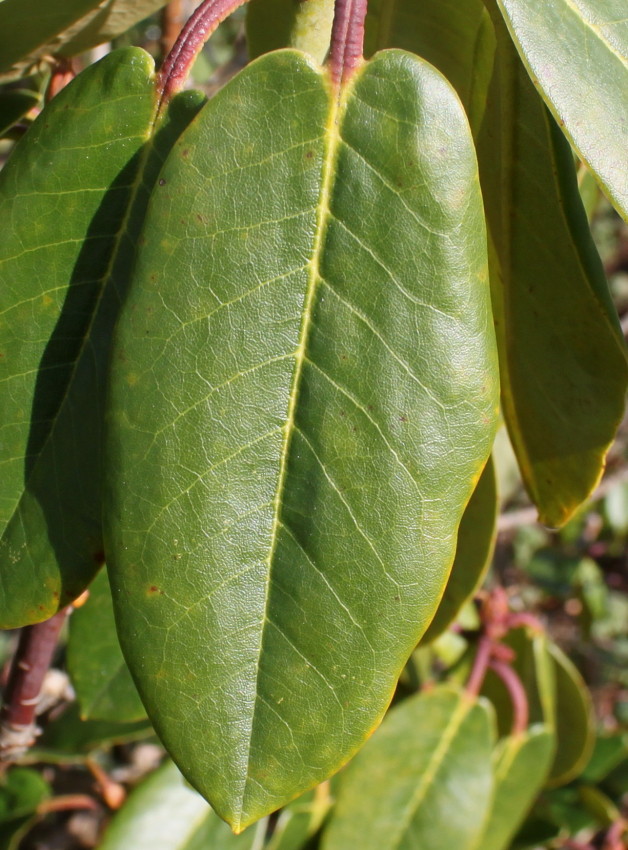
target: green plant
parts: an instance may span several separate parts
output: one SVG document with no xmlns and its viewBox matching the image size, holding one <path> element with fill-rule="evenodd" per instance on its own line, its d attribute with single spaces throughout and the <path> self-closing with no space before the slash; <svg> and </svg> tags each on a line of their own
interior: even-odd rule
<svg viewBox="0 0 628 850">
<path fill-rule="evenodd" d="M 491 453 L 501 406 L 523 479 L 543 524 L 562 527 L 596 488 L 624 408 L 628 369 L 624 341 L 578 189 L 574 150 L 622 214 L 627 212 L 624 0 L 613 0 L 603 12 L 562 0 L 423 0 L 343 0 L 253 0 L 247 21 L 252 61 L 212 98 L 181 89 L 206 38 L 242 0 L 206 0 L 191 17 L 157 75 L 145 50 L 122 47 L 89 66 L 57 94 L 73 55 L 128 28 L 134 3 L 112 3 L 123 27 L 91 0 L 65 5 L 55 21 L 41 14 L 41 2 L 0 2 L 0 73 L 15 79 L 52 50 L 64 59 L 52 69 L 46 105 L 12 152 L 0 175 L 0 393 L 3 418 L 0 499 L 0 627 L 26 627 L 6 689 L 1 745 L 6 760 L 77 758 L 95 743 L 146 734 L 152 727 L 186 777 L 237 833 L 280 808 L 280 816 L 234 837 L 167 764 L 123 808 L 102 847 L 140 846 L 136 818 L 166 797 L 181 801 L 161 814 L 177 825 L 179 846 L 296 848 L 507 848 L 541 789 L 579 781 L 594 746 L 591 705 L 579 673 L 529 612 L 512 611 L 502 588 L 493 587 L 455 649 L 445 647 L 449 627 L 484 580 L 494 542 L 497 499 Z M 36 697 L 70 606 L 90 586 L 90 599 L 71 618 L 66 660 L 87 727 L 61 716 L 32 750 Z M 13 847 L 47 792 L 23 764 L 5 774 L 7 845 Z M 610 848 L 625 828 L 614 795 L 604 795 L 594 779 L 586 793 Z M 14 121 L 43 87 L 35 76 L 7 106 L 9 136 L 20 135 Z M 396 694 L 395 704 L 376 736 L 365 744 Z M 162 4 L 135 4 L 134 21 Z M 582 122 L 582 99 L 596 114 Z"/>
</svg>

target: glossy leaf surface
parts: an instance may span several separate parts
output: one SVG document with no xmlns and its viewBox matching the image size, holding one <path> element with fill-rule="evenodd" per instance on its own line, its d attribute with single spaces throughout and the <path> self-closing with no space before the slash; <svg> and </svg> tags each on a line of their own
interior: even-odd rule
<svg viewBox="0 0 628 850">
<path fill-rule="evenodd" d="M 73 612 L 70 622 L 67 650 L 67 666 L 81 709 L 82 719 L 107 720 L 120 723 L 131 722 L 145 718 L 146 714 L 121 652 L 116 632 L 110 588 L 106 569 L 102 569 L 89 588 L 89 597 L 86 603 Z"/>
<path fill-rule="evenodd" d="M 493 783 L 491 766 L 492 718 L 487 706 L 448 689 L 442 688 L 411 697 L 390 712 L 381 727 L 342 774 L 336 804 L 322 840 L 322 850 L 346 850 L 354 847 L 363 850 L 441 850 L 446 847 L 470 850 L 479 834 L 490 804 Z"/>
<path fill-rule="evenodd" d="M 481 179 L 489 228 L 494 313 L 499 347 L 503 411 L 525 484 L 538 509 L 540 522 L 553 527 L 563 525 L 596 486 L 603 471 L 606 453 L 623 413 L 628 376 L 625 345 L 579 195 L 571 150 L 534 88 L 515 51 L 503 21 L 494 18 L 498 39 L 496 67 L 478 146 Z"/>
<path fill-rule="evenodd" d="M 0 4 L 0 78 L 17 77 L 42 58 L 49 55 L 73 56 L 98 44 L 112 39 L 165 4 L 164 0 L 67 0 L 52 3 L 47 0 L 4 0 Z"/>
<path fill-rule="evenodd" d="M 554 667 L 556 682 L 556 727 L 557 749 L 550 776 L 551 784 L 556 785 L 566 784 L 581 772 L 591 756 L 595 742 L 593 710 L 589 693 L 580 673 L 570 660 L 555 644 L 550 643 L 548 648 Z"/>
<path fill-rule="evenodd" d="M 148 777 L 131 795 L 125 804 L 112 820 L 100 845 L 100 850 L 192 850 L 250 850 L 254 845 L 258 846 L 255 828 L 240 837 L 234 836 L 228 827 L 211 809 L 203 798 L 188 785 L 172 762 L 166 762 L 162 767 Z M 266 825 L 262 823 L 259 828 L 264 829 Z"/>
<path fill-rule="evenodd" d="M 76 78 L 47 107 L 15 150 L 0 176 L 0 218 L 7 223 L 0 233 L 0 407 L 3 416 L 0 449 L 0 628 L 12 628 L 45 619 L 82 592 L 102 562 L 101 497 L 103 401 L 111 335 L 132 260 L 136 231 L 154 168 L 147 143 L 152 137 L 156 109 L 151 58 L 142 50 L 130 49 L 111 54 Z M 189 94 L 174 102 L 155 139 L 156 150 L 167 145 L 169 135 L 184 127 L 200 96 Z"/>
<path fill-rule="evenodd" d="M 480 585 L 490 564 L 494 547 L 498 506 L 495 472 L 493 462 L 490 458 L 465 510 L 459 527 L 455 560 L 442 598 L 434 618 L 424 636 L 422 642 L 426 643 L 435 639 L 453 622 L 460 609 Z"/>
<path fill-rule="evenodd" d="M 546 779 L 551 766 L 555 747 L 555 740 L 552 732 L 541 726 L 536 726 L 524 733 L 503 739 L 499 744 L 495 756 L 495 788 L 488 820 L 475 846 L 476 850 L 507 850 L 513 838 Z"/>
<path fill-rule="evenodd" d="M 440 75 L 409 54 L 389 51 L 363 66 L 337 103 L 320 68 L 302 54 L 286 51 L 257 59 L 214 98 L 180 139 L 159 176 L 159 190 L 151 203 L 134 283 L 118 329 L 111 399 L 109 461 L 110 479 L 107 554 L 121 643 L 149 714 L 181 770 L 237 830 L 328 776 L 358 749 L 383 715 L 404 662 L 433 615 L 454 555 L 456 527 L 490 449 L 496 414 L 496 372 L 487 296 L 482 211 L 472 144 L 460 103 Z"/>
<path fill-rule="evenodd" d="M 511 34 L 532 77 L 553 114 L 577 151 L 595 173 L 619 212 L 628 220 L 628 170 L 625 165 L 628 141 L 628 20 L 625 0 L 544 0 L 543 4 L 535 0 L 498 0 Z"/>
</svg>

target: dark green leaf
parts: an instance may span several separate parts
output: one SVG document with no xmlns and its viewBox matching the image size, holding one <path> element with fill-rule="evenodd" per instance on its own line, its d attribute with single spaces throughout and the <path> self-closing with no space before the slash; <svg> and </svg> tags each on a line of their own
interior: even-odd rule
<svg viewBox="0 0 628 850">
<path fill-rule="evenodd" d="M 591 757 L 582 774 L 582 780 L 592 783 L 598 783 L 605 779 L 608 774 L 628 759 L 628 734 L 623 732 L 619 733 L 597 736 Z"/>
<path fill-rule="evenodd" d="M 489 459 L 464 513 L 459 527 L 455 560 L 446 587 L 435 616 L 423 638 L 423 643 L 430 642 L 439 636 L 452 622 L 465 602 L 479 587 L 490 564 L 495 540 L 498 505 L 495 472 L 492 459 Z"/>
<path fill-rule="evenodd" d="M 545 781 L 552 763 L 555 747 L 554 734 L 541 726 L 535 726 L 522 734 L 505 738 L 499 743 L 495 755 L 495 788 L 489 817 L 481 836 L 475 846 L 479 850 L 506 850 Z"/>
<path fill-rule="evenodd" d="M 556 683 L 556 723 L 557 749 L 550 776 L 550 782 L 554 785 L 565 784 L 578 775 L 583 769 L 591 756 L 595 740 L 591 699 L 587 687 L 580 674 L 573 664 L 556 645 L 550 642 L 548 646 L 549 652 L 554 664 Z"/>
<path fill-rule="evenodd" d="M 322 850 L 346 850 L 353 847 L 362 850 L 391 850 L 417 848 L 421 850 L 442 850 L 446 848 L 469 850 L 475 845 L 489 808 L 493 785 L 491 762 L 492 734 L 492 717 L 485 704 L 474 702 L 465 695 L 444 688 L 410 697 L 391 711 L 378 731 L 343 773 L 335 807 L 323 836 Z"/>
<path fill-rule="evenodd" d="M 121 644 L 150 716 L 183 772 L 237 830 L 330 775 L 360 747 L 383 715 L 405 661 L 433 615 L 454 555 L 456 528 L 492 442 L 496 415 L 496 371 L 487 293 L 482 210 L 473 149 L 464 113 L 454 92 L 430 66 L 403 52 L 385 52 L 362 67 L 338 101 L 329 94 L 326 74 L 303 54 L 285 50 L 253 62 L 213 99 L 183 135 L 163 168 L 149 212 L 133 287 L 119 325 L 111 392 L 107 553 Z"/>
<path fill-rule="evenodd" d="M 0 137 L 4 136 L 12 126 L 35 106 L 39 104 L 40 98 L 39 92 L 27 89 L 15 89 L 0 92 Z"/>
<path fill-rule="evenodd" d="M 294 0 L 251 0 L 247 7 L 247 44 L 250 57 L 254 58 L 275 49 L 290 47 L 304 51 L 320 62 L 324 60 L 329 48 L 334 8 L 334 0 L 309 0 L 295 3 Z"/>
<path fill-rule="evenodd" d="M 0 230 L 0 408 L 4 416 L 0 449 L 0 627 L 9 628 L 45 619 L 81 593 L 102 562 L 101 495 L 103 400 L 111 333 L 132 261 L 136 231 L 156 167 L 171 136 L 182 129 L 198 106 L 199 96 L 186 94 L 174 101 L 151 146 L 156 107 L 150 56 L 131 48 L 110 55 L 80 75 L 49 104 L 15 150 L 0 176 L 0 219 L 9 224 Z"/>
<path fill-rule="evenodd" d="M 531 75 L 555 117 L 577 151 L 595 173 L 616 207 L 624 217 L 628 219 L 628 171 L 626 167 L 626 152 L 628 145 L 628 22 L 626 0 L 542 0 L 497 0 L 508 24 L 510 32 Z"/>
<path fill-rule="evenodd" d="M 81 715 L 83 719 L 107 720 L 120 723 L 136 721 L 146 717 L 146 713 L 133 682 L 121 652 L 116 631 L 110 590 L 107 572 L 103 569 L 91 584 L 87 602 L 75 611 L 70 619 L 69 638 L 67 648 L 67 667 L 81 707 Z"/>
<path fill-rule="evenodd" d="M 550 526 L 562 526 L 596 486 L 603 471 L 606 452 L 622 416 L 628 377 L 625 344 L 578 192 L 572 152 L 529 79 L 517 55 L 502 19 L 496 11 L 494 21 L 498 38 L 495 73 L 479 139 L 480 173 L 489 229 L 494 314 L 499 345 L 503 411 L 525 484 L 539 510 L 540 521 Z"/>
<path fill-rule="evenodd" d="M 164 0 L 107 0 L 64 0 L 52 3 L 48 0 L 4 0 L 0 4 L 0 79 L 17 77 L 26 72 L 41 59 L 52 54 L 71 57 L 100 43 L 108 41 L 126 31 L 134 24 L 165 4 Z"/>
<path fill-rule="evenodd" d="M 50 788 L 48 784 L 38 772 L 29 768 L 15 767 L 6 772 L 0 779 L 0 822 L 6 822 L 31 814 L 36 811 L 37 807 L 42 800 L 49 796 Z"/>
<path fill-rule="evenodd" d="M 300 797 L 281 810 L 271 839 L 265 846 L 265 850 L 301 850 L 306 847 L 307 842 L 319 829 L 333 802 L 330 792 L 330 782 L 325 782 Z"/>
<path fill-rule="evenodd" d="M 100 845 L 100 850 L 187 850 L 246 850 L 259 846 L 257 833 L 265 830 L 266 824 L 262 822 L 257 829 L 249 830 L 245 836 L 236 837 L 211 809 L 203 798 L 187 784 L 172 762 L 167 762 L 151 775 L 131 794 L 127 802 L 112 820 Z"/>
</svg>

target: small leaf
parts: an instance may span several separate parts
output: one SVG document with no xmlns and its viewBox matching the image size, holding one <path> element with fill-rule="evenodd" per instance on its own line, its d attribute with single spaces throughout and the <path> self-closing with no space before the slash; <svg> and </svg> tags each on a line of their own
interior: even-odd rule
<svg viewBox="0 0 628 850">
<path fill-rule="evenodd" d="M 325 782 L 295 800 L 280 811 L 272 837 L 264 850 L 300 850 L 305 847 L 308 841 L 319 829 L 333 802 L 330 793 L 330 782 Z"/>
<path fill-rule="evenodd" d="M 451 848 L 470 850 L 478 837 L 489 807 L 492 791 L 491 749 L 492 745 L 492 716 L 483 702 L 475 702 L 464 695 L 444 687 L 408 698 L 389 713 L 380 728 L 342 774 L 335 807 L 323 835 L 322 850 L 346 850 L 353 847 L 362 850 L 395 850 L 402 847 L 436 850 Z"/>
<path fill-rule="evenodd" d="M 491 561 L 495 539 L 498 504 L 495 472 L 492 459 L 489 459 L 464 513 L 459 527 L 455 560 L 446 587 L 435 616 L 423 638 L 422 643 L 430 642 L 443 633 L 456 617 L 462 606 L 475 592 L 481 584 Z"/>
<path fill-rule="evenodd" d="M 625 343 L 578 192 L 572 152 L 524 70 L 499 13 L 493 8 L 497 40 L 496 68 L 478 143 L 481 179 L 488 224 L 494 313 L 499 347 L 503 412 L 526 486 L 539 511 L 540 522 L 553 527 L 562 526 L 595 488 L 604 468 L 606 454 L 623 414 L 628 377 Z M 540 29 L 555 37 L 544 20 Z"/>
<path fill-rule="evenodd" d="M 556 723 L 557 749 L 550 776 L 550 784 L 555 786 L 565 784 L 578 775 L 583 769 L 591 756 L 595 741 L 591 699 L 585 683 L 574 665 L 555 644 L 550 642 L 548 647 L 554 666 L 556 681 Z"/>
<path fill-rule="evenodd" d="M 237 831 L 332 774 L 359 748 L 381 719 L 405 661 L 432 617 L 454 557 L 456 527 L 490 450 L 497 412 L 496 369 L 487 287 L 483 216 L 473 147 L 463 109 L 445 80 L 427 64 L 401 51 L 383 53 L 362 66 L 338 100 L 328 87 L 328 75 L 306 55 L 284 50 L 255 60 L 208 103 L 174 148 L 162 169 L 145 227 L 133 284 L 118 327 L 110 399 L 106 551 L 121 645 L 152 721 L 183 773 Z"/>
<path fill-rule="evenodd" d="M 118 723 L 96 720 L 81 720 L 78 705 L 73 702 L 61 716 L 48 724 L 42 736 L 38 739 L 35 747 L 29 751 L 29 755 L 42 761 L 64 763 L 70 760 L 84 761 L 85 755 L 97 749 L 115 744 L 145 739 L 154 733 L 148 720 L 125 723 Z"/>
<path fill-rule="evenodd" d="M 0 779 L 0 822 L 10 821 L 34 813 L 41 801 L 50 795 L 50 787 L 38 771 L 29 768 L 15 767 L 6 772 Z"/>
<path fill-rule="evenodd" d="M 192 850 L 248 850 L 259 844 L 255 829 L 240 837 L 234 836 L 225 823 L 221 821 L 199 794 L 189 787 L 172 762 L 166 762 L 133 791 L 128 800 L 112 820 L 100 845 L 100 850 Z M 263 832 L 267 824 L 261 823 L 259 829 Z"/>
<path fill-rule="evenodd" d="M 623 732 L 619 733 L 599 735 L 596 739 L 591 757 L 583 772 L 581 777 L 584 781 L 595 784 L 604 780 L 611 772 L 628 759 L 628 733 Z"/>
<path fill-rule="evenodd" d="M 154 134 L 156 105 L 152 59 L 143 51 L 133 48 L 113 53 L 81 74 L 47 106 L 15 149 L 0 175 L 0 218 L 9 224 L 0 231 L 0 403 L 4 421 L 0 449 L 0 628 L 12 628 L 43 620 L 79 595 L 99 568 L 103 557 L 101 497 L 103 406 L 111 333 L 124 291 L 145 201 L 165 149 L 198 108 L 200 96 L 189 93 L 175 100 Z"/>
<path fill-rule="evenodd" d="M 15 89 L 0 92 L 0 137 L 6 136 L 6 134 L 16 122 L 28 113 L 31 109 L 39 104 L 40 96 L 38 92 L 28 89 Z"/>
<path fill-rule="evenodd" d="M 625 0 L 542 0 L 497 0 L 507 22 L 512 37 L 531 76 L 556 119 L 581 157 L 595 173 L 619 212 L 628 220 L 628 171 L 626 167 L 626 151 L 628 147 L 628 32 Z"/>
<path fill-rule="evenodd" d="M 19 77 L 45 56 L 52 55 L 71 57 L 96 45 L 110 40 L 125 32 L 135 23 L 141 20 L 165 4 L 164 0 L 109 0 L 105 3 L 100 0 L 68 0 L 52 3 L 47 0 L 3 0 L 0 4 L 0 79 Z"/>
<path fill-rule="evenodd" d="M 107 720 L 120 723 L 136 721 L 147 716 L 121 652 L 116 632 L 110 588 L 107 573 L 104 568 L 91 584 L 87 602 L 75 611 L 70 619 L 69 637 L 67 647 L 67 667 L 81 707 L 81 719 Z"/>
<path fill-rule="evenodd" d="M 547 777 L 555 751 L 555 739 L 553 733 L 542 726 L 536 726 L 522 734 L 508 737 L 499 742 L 494 758 L 495 768 L 495 789 L 488 821 L 475 847 L 479 850 L 507 850 L 511 842 Z"/>
</svg>

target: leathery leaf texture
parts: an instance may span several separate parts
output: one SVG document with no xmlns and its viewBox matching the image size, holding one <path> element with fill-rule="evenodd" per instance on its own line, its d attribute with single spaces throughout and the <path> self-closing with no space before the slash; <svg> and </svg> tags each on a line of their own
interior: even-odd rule
<svg viewBox="0 0 628 850">
<path fill-rule="evenodd" d="M 483 217 L 474 152 L 462 107 L 446 81 L 429 65 L 403 51 L 388 51 L 365 63 L 339 95 L 330 89 L 327 72 L 298 51 L 280 51 L 253 62 L 204 107 L 180 138 L 163 166 L 148 212 L 134 279 L 118 325 L 109 408 L 106 548 L 120 641 L 150 717 L 181 771 L 237 831 L 325 778 L 350 758 L 378 724 L 389 702 L 400 670 L 434 613 L 454 556 L 458 523 L 491 447 L 497 408 L 496 360 L 490 315 Z"/>
</svg>

